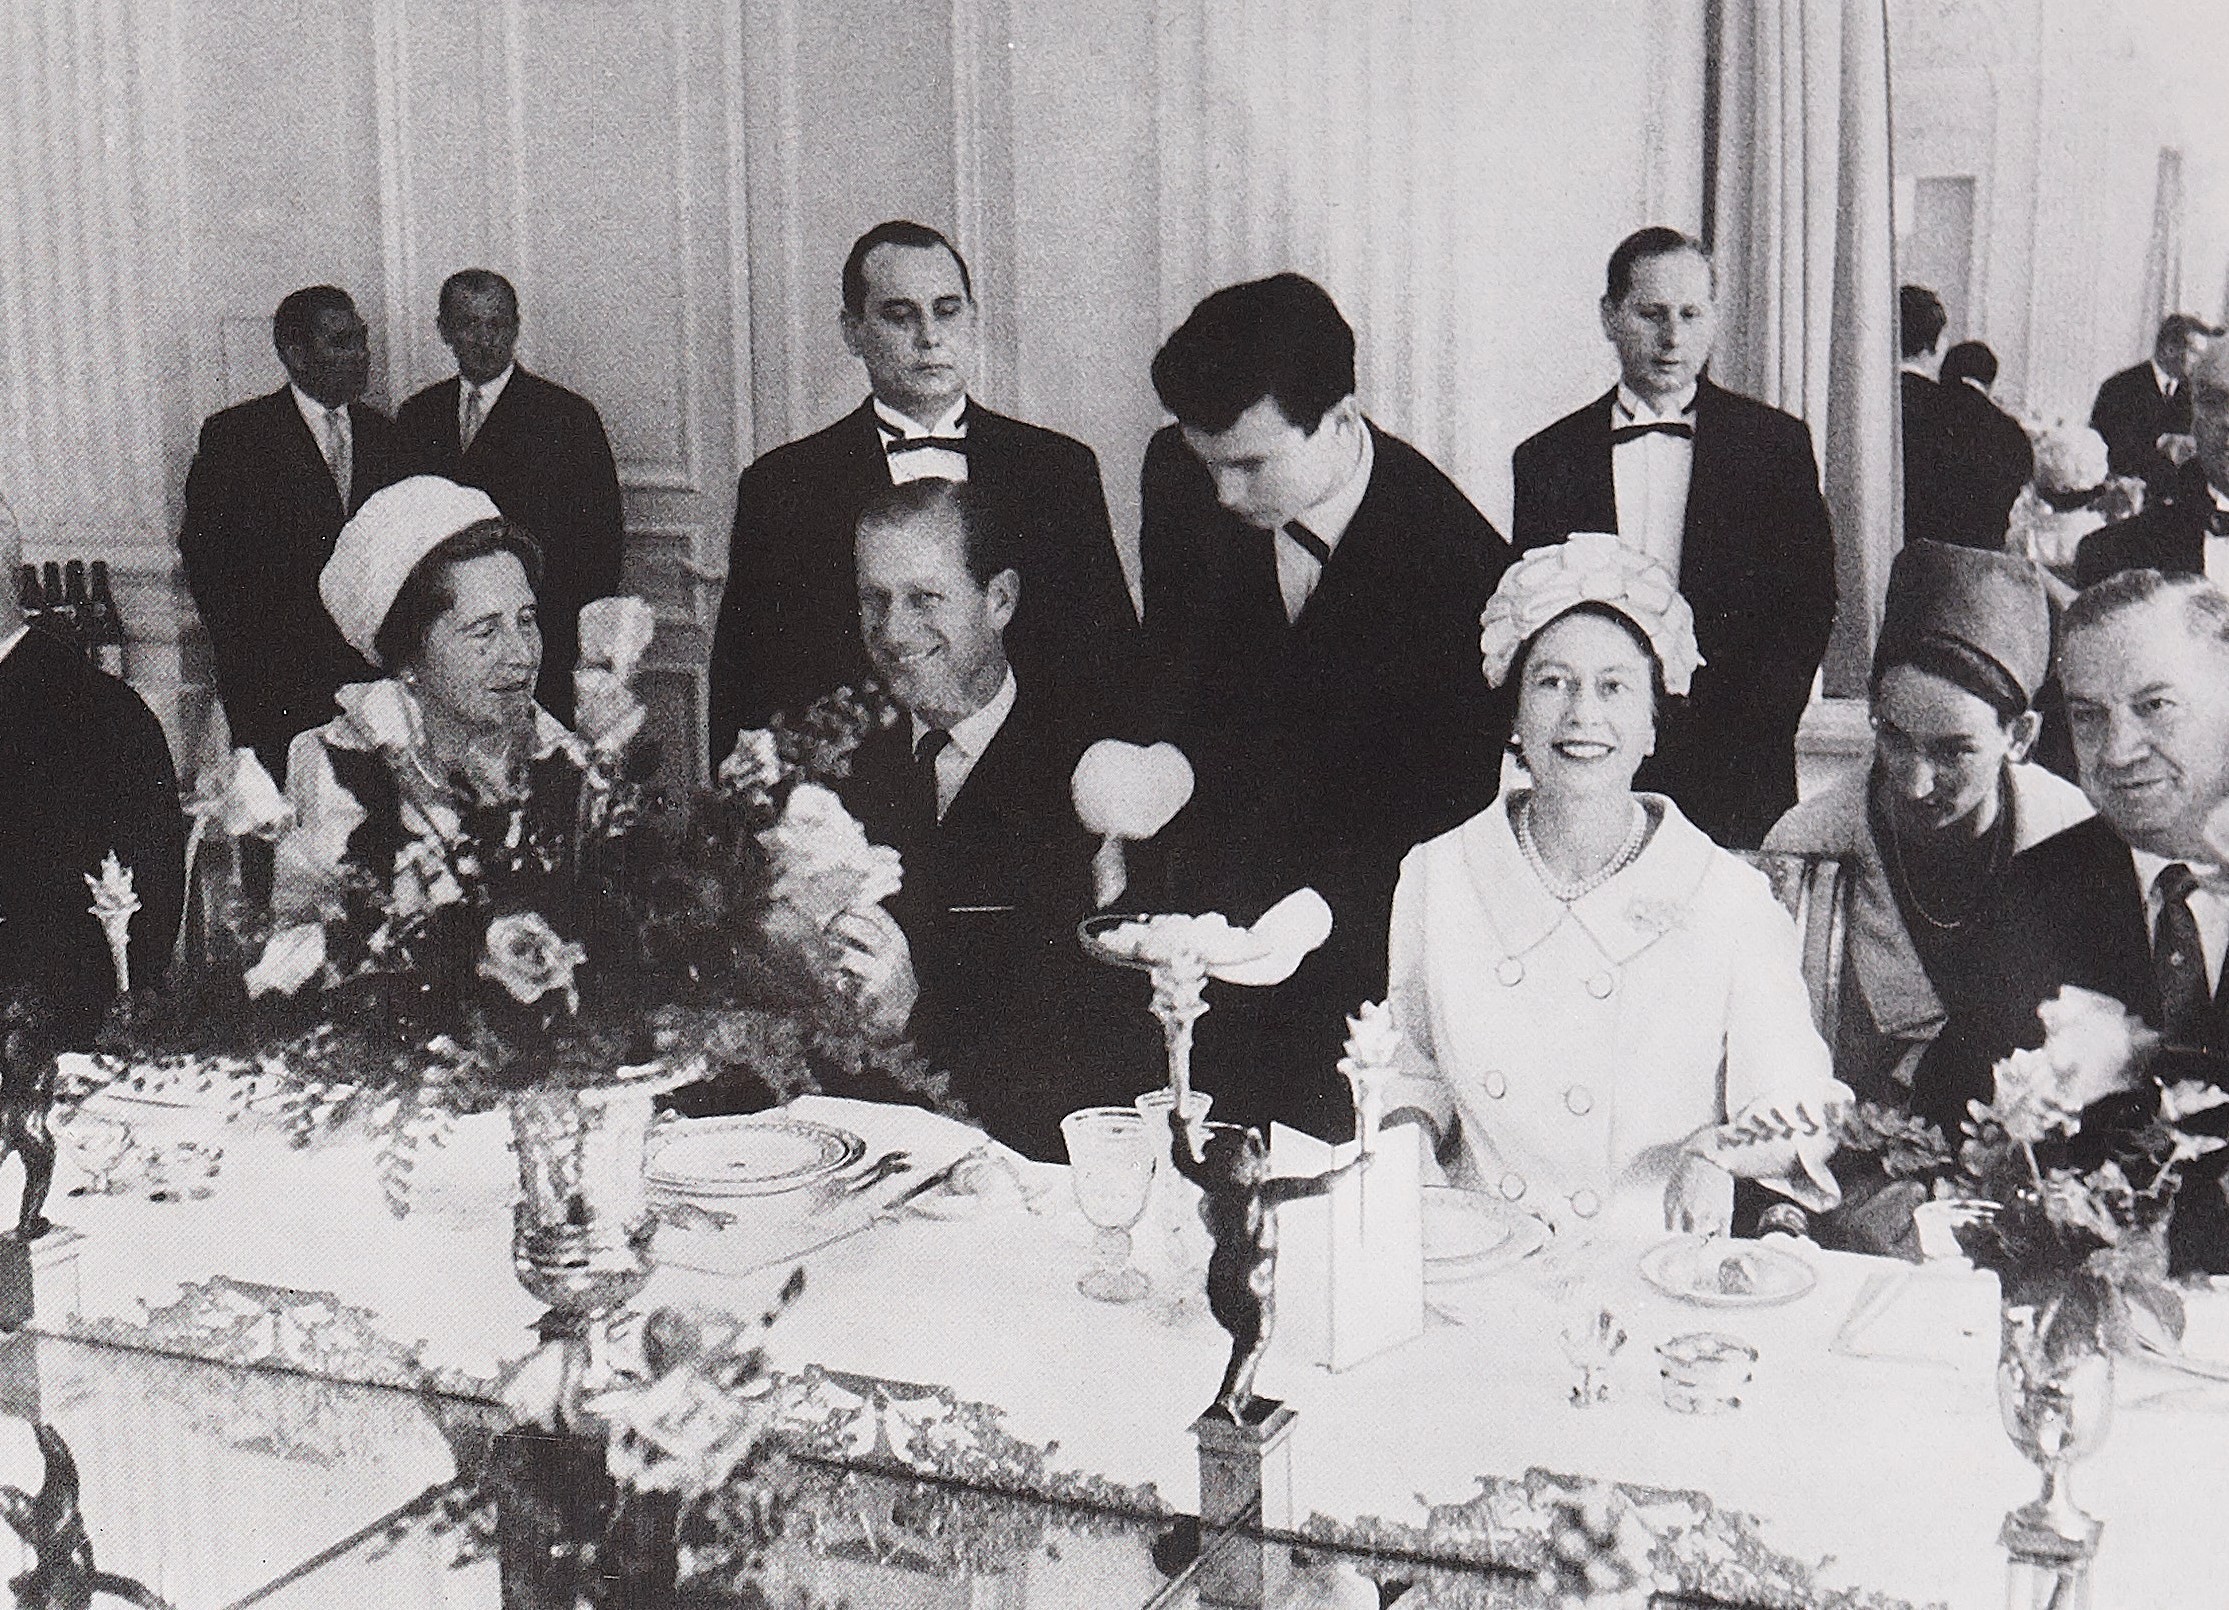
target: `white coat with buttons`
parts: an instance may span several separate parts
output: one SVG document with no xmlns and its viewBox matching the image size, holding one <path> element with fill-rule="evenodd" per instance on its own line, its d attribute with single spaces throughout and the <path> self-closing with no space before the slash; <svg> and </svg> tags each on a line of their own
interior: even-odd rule
<svg viewBox="0 0 2229 1610">
<path fill-rule="evenodd" d="M 1584 1224 L 1621 1234 L 1663 1234 L 1665 1189 L 1685 1143 L 1700 1130 L 1764 1108 L 1817 1112 L 1850 1096 L 1832 1077 L 1830 1055 L 1814 1026 L 1793 924 L 1761 873 L 1714 844 L 1663 797 L 1640 796 L 1662 820 L 1633 864 L 1568 906 L 1548 892 L 1516 844 L 1506 796 L 1463 825 L 1412 850 L 1403 862 L 1392 914 L 1389 996 L 1405 1037 L 1402 1076 L 1386 1094 L 1386 1110 L 1420 1107 L 1442 1128 L 1461 1123 L 1453 1183 L 1495 1193 L 1567 1229 Z M 1836 1199 L 1822 1135 L 1805 1142 L 1748 1147 L 1719 1161 L 1817 1209 Z"/>
</svg>

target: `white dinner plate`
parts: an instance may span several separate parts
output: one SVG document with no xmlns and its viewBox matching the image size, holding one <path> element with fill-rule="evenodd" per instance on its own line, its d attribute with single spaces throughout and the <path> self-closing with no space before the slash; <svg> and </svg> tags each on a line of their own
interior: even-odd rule
<svg viewBox="0 0 2229 1610">
<path fill-rule="evenodd" d="M 1809 1263 L 1784 1248 L 1757 1241 L 1679 1236 L 1651 1248 L 1640 1260 L 1640 1273 L 1655 1289 L 1678 1299 L 1710 1307 L 1755 1308 L 1788 1303 L 1808 1293 L 1816 1285 L 1817 1273 Z"/>
<path fill-rule="evenodd" d="M 655 1133 L 647 1177 L 653 1186 L 680 1195 L 707 1198 L 769 1196 L 799 1189 L 820 1182 L 858 1162 L 865 1154 L 864 1140 L 850 1132 L 806 1119 L 743 1117 L 680 1120 Z"/>
<path fill-rule="evenodd" d="M 1444 1186 L 1427 1186 L 1422 1189 L 1423 1256 L 1428 1281 L 1459 1280 L 1516 1262 L 1546 1243 L 1548 1226 L 1500 1197 Z"/>
</svg>

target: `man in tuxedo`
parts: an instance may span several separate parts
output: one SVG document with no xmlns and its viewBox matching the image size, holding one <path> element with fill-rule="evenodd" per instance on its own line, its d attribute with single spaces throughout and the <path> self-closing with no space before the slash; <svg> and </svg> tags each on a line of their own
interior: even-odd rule
<svg viewBox="0 0 2229 1610">
<path fill-rule="evenodd" d="M 217 684 L 236 745 L 251 746 L 272 776 L 283 781 L 288 746 L 295 734 L 331 719 L 336 688 L 377 674 L 344 643 L 318 598 L 317 579 L 344 522 L 374 492 L 397 477 L 389 419 L 361 401 L 369 376 L 368 331 L 345 290 L 315 285 L 287 295 L 274 314 L 273 336 L 289 384 L 266 396 L 222 410 L 205 421 L 186 483 L 180 546 L 190 591 L 210 638 Z"/>
<path fill-rule="evenodd" d="M 17 1001 L 38 1005 L 62 1048 L 88 1048 L 114 993 L 114 970 L 104 929 L 91 913 L 87 882 L 112 852 L 132 873 L 140 910 L 130 919 L 128 956 L 134 988 L 162 983 L 182 911 L 184 831 L 172 761 L 161 727 L 136 693 L 51 636 L 27 629 L 13 588 L 0 589 L 0 821 L 7 822 L 9 849 L 0 856 L 0 1010 Z M 4 501 L 0 501 L 0 574 L 14 575 L 22 560 L 21 535 Z"/>
<path fill-rule="evenodd" d="M 2229 946 L 2229 893 L 2210 821 L 2229 799 L 2229 598 L 2201 577 L 2123 572 L 2079 595 L 2063 619 L 2058 663 L 2082 786 L 2099 814 L 2013 857 L 2005 902 L 1976 942 L 1969 985 L 1944 992 L 1955 1004 L 1945 1029 L 1917 1068 L 1913 1109 L 1956 1137 L 1969 1101 L 1991 1099 L 1993 1064 L 2013 1049 L 2042 1043 L 2036 1008 L 2068 984 L 2110 995 L 2164 1034 L 2170 1046 L 2199 1053 L 2229 1054 L 2229 1004 L 2221 990 L 2223 954 Z M 2218 1188 L 2218 1157 L 2180 1197 L 2173 1240 L 2177 1264 L 2229 1271 L 2229 1216 Z"/>
<path fill-rule="evenodd" d="M 578 657 L 577 620 L 582 605 L 619 589 L 624 545 L 621 493 L 612 452 L 600 415 L 589 400 L 519 366 L 513 358 L 520 322 L 516 292 L 505 277 L 485 269 L 466 269 L 450 276 L 441 288 L 437 328 L 456 359 L 459 377 L 425 388 L 399 409 L 396 428 L 404 473 L 433 474 L 485 490 L 504 514 L 533 534 L 545 558 L 538 598 L 544 652 L 535 696 L 543 706 L 569 722 L 572 711 L 571 677 Z"/>
<path fill-rule="evenodd" d="M 1899 372 L 1905 542 L 1951 540 L 1946 534 L 1949 523 L 1944 507 L 1949 476 L 1945 412 L 1946 392 L 1939 375 L 1947 316 L 1939 297 L 1926 287 L 1907 284 L 1899 289 L 1900 368 Z"/>
<path fill-rule="evenodd" d="M 2026 430 L 1997 404 L 1991 391 L 1999 371 L 1998 359 L 1985 342 L 1968 341 L 1955 344 L 1943 356 L 1940 373 L 1946 448 L 1950 466 L 1948 539 L 1958 544 L 1996 551 L 2003 549 L 2011 510 L 2034 473 L 2034 451 Z"/>
<path fill-rule="evenodd" d="M 859 641 L 853 585 L 853 529 L 860 511 L 877 492 L 914 479 L 939 478 L 975 484 L 1020 535 L 1015 568 L 1026 585 L 1005 640 L 1017 668 L 1043 696 L 1078 716 L 1109 710 L 1126 693 L 1139 628 L 1115 546 L 1096 456 L 1075 439 L 992 412 L 968 395 L 976 353 L 977 312 L 966 262 L 943 235 L 917 223 L 892 221 L 868 230 L 854 245 L 843 268 L 841 326 L 846 345 L 866 369 L 871 396 L 826 429 L 763 455 L 740 476 L 726 588 L 714 639 L 710 676 L 710 742 L 715 763 L 732 745 L 736 732 L 864 677 L 869 667 Z"/>
<path fill-rule="evenodd" d="M 1003 643 L 1026 585 L 1014 561 L 1019 542 L 1003 506 L 976 486 L 934 478 L 884 488 L 866 501 L 856 532 L 857 619 L 867 655 L 903 712 L 903 720 L 862 743 L 842 795 L 871 838 L 900 851 L 905 885 L 886 905 L 907 936 L 920 988 L 909 1032 L 991 1134 L 1036 1159 L 1061 1159 L 1060 1118 L 1080 1106 L 1126 1102 L 1160 1078 L 1160 1047 L 1138 980 L 1085 958 L 1075 929 L 1092 908 L 1089 868 L 1094 848 L 1070 799 L 1070 779 L 1087 740 L 1008 656 Z"/>
<path fill-rule="evenodd" d="M 1520 552 L 1560 541 L 1575 531 L 1613 532 L 1667 566 L 1693 609 L 1705 664 L 1695 677 L 1687 707 L 1668 725 L 1638 784 L 1669 794 L 1695 823 L 1722 845 L 1751 849 L 1796 798 L 1795 738 L 1837 606 L 1832 537 L 1808 430 L 1789 414 L 1716 386 L 1703 373 L 1716 331 L 1713 268 L 1702 244 L 1669 228 L 1650 227 L 1627 237 L 1610 257 L 1600 318 L 1621 362 L 1621 379 L 1611 391 L 1520 444 L 1514 455 L 1514 538 Z"/>
<path fill-rule="evenodd" d="M 2151 495 L 2143 509 L 2130 519 L 2100 528 L 2083 539 L 2076 554 L 2077 582 L 2086 587 L 2127 569 L 2153 569 L 2168 574 L 2199 574 L 2229 588 L 2229 343 L 2211 346 L 2192 366 L 2180 391 L 2189 409 L 2187 426 L 2195 446 L 2194 456 L 2175 472 L 2170 495 Z"/>
<path fill-rule="evenodd" d="M 2177 467 L 2188 460 L 2192 410 L 2184 382 L 2217 330 L 2192 315 L 2179 313 L 2168 316 L 2159 326 L 2151 359 L 2109 376 L 2097 392 L 2089 422 L 2105 441 L 2113 474 L 2140 476 L 2158 497 L 2174 490 Z"/>
<path fill-rule="evenodd" d="M 1323 288 L 1290 273 L 1223 288 L 1201 302 L 1159 351 L 1151 375 L 1174 421 L 1151 440 L 1142 467 L 1142 549 L 1147 632 L 1179 738 L 1199 777 L 1195 834 L 1171 848 L 1171 874 L 1190 903 L 1247 921 L 1294 888 L 1313 885 L 1333 907 L 1332 938 L 1277 990 L 1223 990 L 1198 1032 L 1203 1084 L 1217 1096 L 1217 1116 L 1250 1123 L 1276 1118 L 1330 1137 L 1344 1134 L 1352 1113 L 1335 1071 L 1344 1015 L 1384 991 L 1390 902 L 1401 858 L 1411 846 L 1463 821 L 1494 797 L 1507 721 L 1478 672 L 1478 617 L 1510 558 L 1502 537 L 1451 480 L 1413 447 L 1369 421 L 1355 396 L 1355 335 Z"/>
</svg>

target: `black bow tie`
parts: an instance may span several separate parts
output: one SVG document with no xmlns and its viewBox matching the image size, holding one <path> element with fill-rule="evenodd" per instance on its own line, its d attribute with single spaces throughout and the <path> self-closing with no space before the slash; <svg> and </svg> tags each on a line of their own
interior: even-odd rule
<svg viewBox="0 0 2229 1610">
<path fill-rule="evenodd" d="M 1678 438 L 1692 440 L 1694 433 L 1692 424 L 1676 421 L 1656 420 L 1617 427 L 1611 431 L 1611 444 L 1616 446 L 1653 434 L 1661 434 Z"/>
<path fill-rule="evenodd" d="M 970 440 L 964 436 L 929 435 L 925 436 L 893 438 L 885 442 L 886 453 L 892 458 L 912 451 L 939 450 L 966 455 Z"/>
</svg>

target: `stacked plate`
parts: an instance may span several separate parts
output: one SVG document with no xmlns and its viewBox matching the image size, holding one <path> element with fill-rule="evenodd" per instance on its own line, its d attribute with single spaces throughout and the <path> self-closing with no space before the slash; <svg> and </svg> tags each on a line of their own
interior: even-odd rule
<svg viewBox="0 0 2229 1610">
<path fill-rule="evenodd" d="M 866 1153 L 863 1139 L 847 1131 L 808 1120 L 777 1116 L 681 1120 L 654 1134 L 647 1176 L 654 1192 L 702 1202 L 780 1196 L 813 1188 L 857 1164 Z"/>
<path fill-rule="evenodd" d="M 1548 1237 L 1547 1226 L 1501 1198 L 1456 1188 L 1427 1186 L 1422 1193 L 1425 1274 L 1428 1285 L 1458 1282 L 1514 1264 L 1540 1248 Z"/>
</svg>

